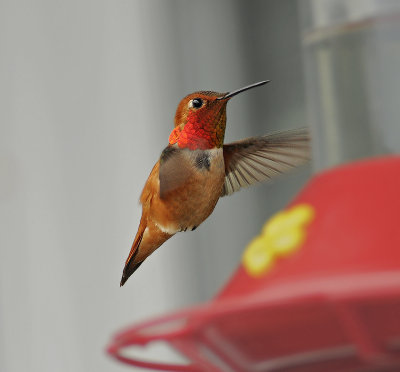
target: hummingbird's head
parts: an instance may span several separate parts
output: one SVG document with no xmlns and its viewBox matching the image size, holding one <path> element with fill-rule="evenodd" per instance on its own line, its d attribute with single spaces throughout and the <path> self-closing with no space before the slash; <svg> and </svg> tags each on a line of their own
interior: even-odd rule
<svg viewBox="0 0 400 372">
<path fill-rule="evenodd" d="M 169 144 L 172 145 L 176 143 L 181 148 L 188 148 L 192 150 L 199 149 L 203 150 L 222 147 L 224 138 L 226 123 L 226 107 L 227 103 L 234 95 L 257 86 L 267 83 L 269 81 L 262 81 L 229 93 L 221 93 L 210 91 L 199 91 L 188 95 L 182 99 L 178 106 L 175 117 L 175 127 L 169 138 Z"/>
</svg>

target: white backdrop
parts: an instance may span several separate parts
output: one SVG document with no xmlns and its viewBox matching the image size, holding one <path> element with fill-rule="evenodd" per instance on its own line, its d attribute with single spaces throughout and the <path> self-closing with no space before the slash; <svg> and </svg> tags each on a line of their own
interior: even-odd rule
<svg viewBox="0 0 400 372">
<path fill-rule="evenodd" d="M 118 288 L 121 272 L 140 218 L 139 195 L 149 171 L 167 142 L 177 103 L 186 94 L 199 89 L 227 91 L 264 79 L 272 79 L 273 83 L 236 98 L 228 106 L 228 140 L 265 133 L 280 128 L 300 127 L 305 124 L 301 61 L 296 8 L 294 1 L 270 1 L 267 13 L 264 2 L 229 1 L 75 0 L 0 0 L 0 219 L 0 370 L 6 372 L 127 371 L 125 367 L 108 358 L 103 351 L 112 334 L 122 327 L 151 316 L 209 299 L 229 277 L 238 264 L 242 250 L 268 216 L 285 205 L 307 177 L 305 173 L 245 191 L 221 201 L 212 217 L 193 233 L 180 234 L 169 241 L 144 264 L 123 288 Z"/>
</svg>

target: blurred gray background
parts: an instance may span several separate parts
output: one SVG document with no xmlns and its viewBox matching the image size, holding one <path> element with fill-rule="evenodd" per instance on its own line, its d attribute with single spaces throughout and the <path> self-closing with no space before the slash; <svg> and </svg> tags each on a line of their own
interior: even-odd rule
<svg viewBox="0 0 400 372">
<path fill-rule="evenodd" d="M 123 288 L 118 288 L 121 272 L 140 219 L 139 195 L 150 170 L 168 141 L 176 106 L 183 96 L 195 90 L 229 91 L 263 79 L 271 79 L 272 83 L 234 98 L 228 105 L 227 141 L 310 124 L 313 133 L 314 171 L 357 158 L 398 151 L 400 139 L 399 111 L 400 61 L 399 1 L 381 0 L 274 0 L 264 1 L 228 0 L 189 1 L 181 0 L 40 0 L 36 1 L 0 0 L 0 295 L 0 370 L 7 372 L 42 372 L 125 371 L 129 369 L 106 357 L 104 349 L 113 333 L 126 325 L 212 298 L 238 267 L 243 249 L 269 216 L 287 204 L 312 174 L 309 167 L 268 184 L 247 189 L 221 200 L 212 216 L 194 232 L 176 235 L 151 256 Z M 168 352 L 153 352 L 150 357 L 169 357 Z"/>
</svg>

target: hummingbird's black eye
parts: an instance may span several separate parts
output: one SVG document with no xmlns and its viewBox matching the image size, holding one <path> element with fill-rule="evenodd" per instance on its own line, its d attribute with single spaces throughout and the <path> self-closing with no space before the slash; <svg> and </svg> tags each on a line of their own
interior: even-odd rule
<svg viewBox="0 0 400 372">
<path fill-rule="evenodd" d="M 196 108 L 200 108 L 203 104 L 203 100 L 200 98 L 196 98 L 192 100 L 192 107 Z"/>
</svg>

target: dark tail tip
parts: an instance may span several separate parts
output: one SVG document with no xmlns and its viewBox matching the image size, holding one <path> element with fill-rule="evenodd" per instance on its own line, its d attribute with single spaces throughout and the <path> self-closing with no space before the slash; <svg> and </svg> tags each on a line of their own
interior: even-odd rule
<svg viewBox="0 0 400 372">
<path fill-rule="evenodd" d="M 120 287 L 122 287 L 133 273 L 138 269 L 143 262 L 144 261 L 142 261 L 138 263 L 133 263 L 131 260 L 124 268 L 122 276 L 120 283 Z"/>
<path fill-rule="evenodd" d="M 122 287 L 128 279 L 129 277 L 124 275 L 123 273 L 120 283 L 120 287 Z"/>
</svg>

